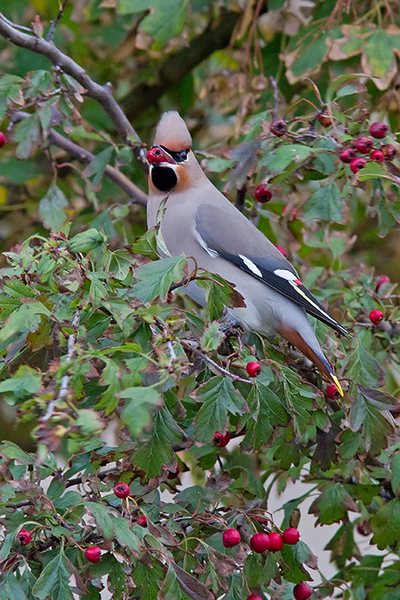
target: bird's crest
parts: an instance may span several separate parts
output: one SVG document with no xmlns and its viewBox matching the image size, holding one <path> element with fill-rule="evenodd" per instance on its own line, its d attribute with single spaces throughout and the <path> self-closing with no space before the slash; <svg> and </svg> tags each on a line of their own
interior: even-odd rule
<svg viewBox="0 0 400 600">
<path fill-rule="evenodd" d="M 154 142 L 174 152 L 178 152 L 184 149 L 186 150 L 192 147 L 192 139 L 185 122 L 177 111 L 168 111 L 168 112 L 164 112 L 157 126 L 155 138 Z"/>
</svg>

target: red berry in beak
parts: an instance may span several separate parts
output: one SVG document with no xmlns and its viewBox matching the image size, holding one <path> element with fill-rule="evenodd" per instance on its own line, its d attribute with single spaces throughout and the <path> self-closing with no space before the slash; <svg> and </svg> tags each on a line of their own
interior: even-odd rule
<svg viewBox="0 0 400 600">
<path fill-rule="evenodd" d="M 155 163 L 166 162 L 166 158 L 164 153 L 161 148 L 160 148 L 156 146 L 151 148 L 150 148 L 148 152 L 146 157 L 149 163 L 151 164 Z"/>
</svg>

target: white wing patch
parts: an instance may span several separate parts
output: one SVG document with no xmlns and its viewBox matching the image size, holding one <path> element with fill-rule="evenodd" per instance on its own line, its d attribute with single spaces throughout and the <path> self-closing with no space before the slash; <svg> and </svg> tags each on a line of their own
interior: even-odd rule
<svg viewBox="0 0 400 600">
<path fill-rule="evenodd" d="M 255 263 L 245 256 L 240 254 L 239 255 L 239 256 L 248 269 L 257 276 L 262 278 L 262 273 Z"/>
<path fill-rule="evenodd" d="M 277 269 L 273 271 L 274 274 L 289 281 L 298 281 L 298 277 L 293 273 L 290 271 L 286 269 Z"/>
</svg>

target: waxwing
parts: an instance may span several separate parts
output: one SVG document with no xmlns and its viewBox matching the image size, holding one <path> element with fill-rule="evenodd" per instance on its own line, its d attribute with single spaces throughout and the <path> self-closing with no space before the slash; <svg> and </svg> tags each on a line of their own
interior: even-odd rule
<svg viewBox="0 0 400 600">
<path fill-rule="evenodd" d="M 234 285 L 236 290 L 243 296 L 246 306 L 229 309 L 229 318 L 234 319 L 248 329 L 252 329 L 268 336 L 279 334 L 293 344 L 321 370 L 336 386 L 342 396 L 342 389 L 333 369 L 323 353 L 306 313 L 315 317 L 343 335 L 348 335 L 345 329 L 327 313 L 318 301 L 301 282 L 295 269 L 275 246 L 209 181 L 191 149 L 192 140 L 186 124 L 177 112 L 171 111 L 163 114 L 157 126 L 154 144 L 147 154 L 149 165 L 149 194 L 147 208 L 147 219 L 149 228 L 159 225 L 162 239 L 171 256 L 184 255 L 194 257 L 199 267 L 219 275 Z M 188 295 L 201 304 L 205 303 L 203 290 L 192 281 L 187 288 Z"/>
</svg>

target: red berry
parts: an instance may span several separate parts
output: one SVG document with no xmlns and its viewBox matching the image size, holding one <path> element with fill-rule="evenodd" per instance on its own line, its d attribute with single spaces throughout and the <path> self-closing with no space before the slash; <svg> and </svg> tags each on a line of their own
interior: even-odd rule
<svg viewBox="0 0 400 600">
<path fill-rule="evenodd" d="M 329 113 L 326 109 L 323 113 L 318 116 L 318 120 L 324 128 L 325 127 L 329 127 L 331 124 L 331 120 L 329 116 Z"/>
<path fill-rule="evenodd" d="M 271 546 L 269 536 L 267 533 L 261 532 L 262 533 L 257 533 L 251 537 L 250 541 L 250 545 L 251 549 L 257 553 L 262 553 L 266 550 L 270 550 Z"/>
<path fill-rule="evenodd" d="M 178 465 L 177 463 L 177 467 L 175 471 L 168 471 L 167 479 L 174 479 L 179 475 L 180 471 L 179 463 Z"/>
<path fill-rule="evenodd" d="M 218 431 L 214 434 L 213 440 L 214 444 L 219 447 L 225 447 L 229 442 L 231 437 L 229 431 L 222 433 Z"/>
<path fill-rule="evenodd" d="M 223 532 L 222 540 L 224 547 L 229 548 L 233 547 L 239 544 L 241 540 L 240 532 L 236 529 L 232 528 L 227 530 Z"/>
<path fill-rule="evenodd" d="M 281 534 L 277 532 L 271 532 L 269 535 L 270 546 L 272 551 L 278 551 L 282 549 L 283 545 L 283 539 Z"/>
<path fill-rule="evenodd" d="M 113 489 L 114 493 L 118 498 L 122 498 L 122 499 L 126 498 L 130 495 L 130 491 L 129 486 L 125 483 L 118 483 Z"/>
<path fill-rule="evenodd" d="M 397 151 L 395 147 L 391 144 L 384 144 L 386 145 L 382 145 L 381 150 L 385 160 L 389 161 L 393 160 L 396 155 Z"/>
<path fill-rule="evenodd" d="M 275 245 L 275 247 L 283 254 L 286 258 L 287 254 L 286 250 L 282 247 L 278 245 Z"/>
<path fill-rule="evenodd" d="M 31 533 L 30 531 L 25 529 L 21 529 L 18 534 L 17 536 L 20 544 L 23 546 L 24 546 L 30 543 L 31 539 Z"/>
<path fill-rule="evenodd" d="M 389 126 L 382 122 L 375 122 L 370 125 L 369 132 L 374 138 L 379 139 L 383 139 L 387 134 L 389 130 Z"/>
<path fill-rule="evenodd" d="M 364 168 L 367 161 L 363 158 L 356 158 L 350 162 L 350 168 L 353 173 L 357 173 L 360 169 Z"/>
<path fill-rule="evenodd" d="M 378 291 L 381 286 L 382 285 L 386 283 L 390 283 L 390 280 L 388 276 L 384 275 L 383 275 L 379 277 L 377 281 L 375 291 L 378 292 Z"/>
<path fill-rule="evenodd" d="M 145 515 L 142 515 L 138 517 L 137 521 L 137 525 L 138 525 L 142 527 L 146 527 L 147 525 L 147 519 Z"/>
<path fill-rule="evenodd" d="M 262 600 L 262 598 L 257 594 L 250 594 L 252 595 L 248 596 L 247 600 Z"/>
<path fill-rule="evenodd" d="M 328 386 L 327 387 L 325 391 L 326 395 L 329 399 L 334 400 L 338 399 L 340 396 L 340 395 L 336 387 L 336 385 L 332 384 Z"/>
<path fill-rule="evenodd" d="M 346 148 L 340 152 L 339 157 L 341 161 L 345 163 L 349 163 L 356 158 L 356 154 L 354 150 L 350 148 Z"/>
<path fill-rule="evenodd" d="M 294 587 L 293 592 L 293 593 L 295 600 L 307 600 L 312 594 L 312 590 L 308 584 L 304 582 L 301 582 Z"/>
<path fill-rule="evenodd" d="M 90 562 L 95 563 L 99 562 L 101 558 L 101 549 L 97 546 L 89 546 L 85 551 L 85 555 L 86 559 Z"/>
<path fill-rule="evenodd" d="M 384 316 L 383 312 L 381 310 L 375 309 L 369 313 L 369 318 L 371 322 L 375 325 L 378 325 L 382 320 Z"/>
<path fill-rule="evenodd" d="M 365 136 L 358 138 L 354 143 L 354 147 L 361 153 L 369 154 L 373 147 L 373 142 L 372 138 Z"/>
<path fill-rule="evenodd" d="M 300 534 L 297 528 L 292 527 L 288 527 L 282 534 L 283 542 L 290 545 L 294 545 L 298 543 L 300 536 Z"/>
<path fill-rule="evenodd" d="M 385 158 L 383 154 L 380 150 L 373 150 L 370 155 L 371 160 L 374 160 L 378 162 L 383 162 L 384 158 Z"/>
<path fill-rule="evenodd" d="M 279 137 L 282 137 L 287 131 L 287 125 L 285 121 L 281 119 L 277 120 L 275 120 L 271 123 L 270 128 L 271 133 Z"/>
<path fill-rule="evenodd" d="M 6 143 L 6 138 L 4 134 L 5 133 L 0 132 L 0 147 L 3 147 Z"/>
<path fill-rule="evenodd" d="M 157 147 L 153 147 L 148 150 L 146 157 L 149 163 L 151 163 L 164 162 L 165 158 L 162 149 Z"/>
<path fill-rule="evenodd" d="M 249 362 L 246 366 L 246 370 L 249 376 L 252 377 L 257 377 L 261 372 L 261 368 L 259 363 L 257 362 L 251 361 L 253 362 Z"/>
<path fill-rule="evenodd" d="M 256 188 L 255 193 L 255 199 L 260 203 L 266 203 L 270 201 L 273 195 L 271 190 L 264 184 L 261 184 Z"/>
</svg>

